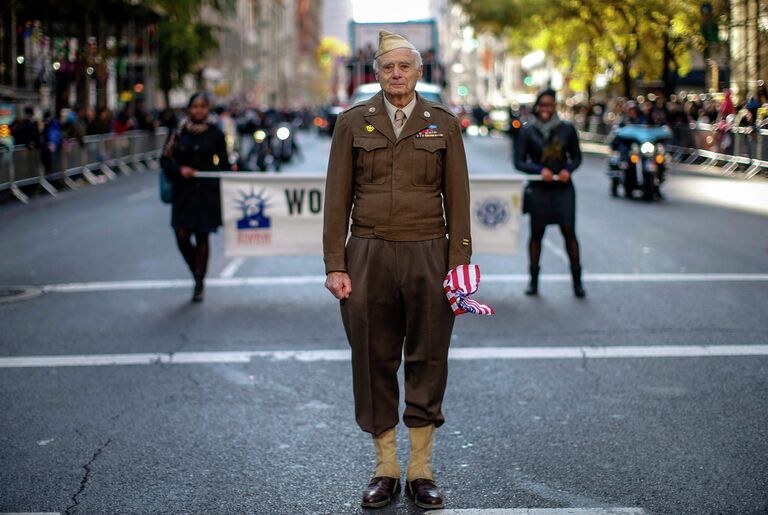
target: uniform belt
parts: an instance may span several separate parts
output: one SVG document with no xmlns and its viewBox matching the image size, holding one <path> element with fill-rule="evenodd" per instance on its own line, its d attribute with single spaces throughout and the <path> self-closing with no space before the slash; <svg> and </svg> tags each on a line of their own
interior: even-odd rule
<svg viewBox="0 0 768 515">
<path fill-rule="evenodd" d="M 352 224 L 351 231 L 352 236 L 363 238 L 377 238 L 390 241 L 424 241 L 441 238 L 444 238 L 447 233 L 445 225 L 441 225 L 429 227 L 408 227 L 379 225 L 374 227 Z"/>
</svg>

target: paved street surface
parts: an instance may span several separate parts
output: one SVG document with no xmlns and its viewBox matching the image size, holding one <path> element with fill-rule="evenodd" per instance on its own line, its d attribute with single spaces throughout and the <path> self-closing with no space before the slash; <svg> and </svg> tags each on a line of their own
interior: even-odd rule
<svg viewBox="0 0 768 515">
<path fill-rule="evenodd" d="M 192 285 L 169 228 L 169 208 L 158 200 L 156 172 L 149 172 L 23 204 L 0 204 L 0 284 L 43 287 L 45 293 L 25 301 L 0 303 L 0 512 L 107 513 L 158 513 L 355 514 L 374 463 L 371 439 L 355 426 L 348 350 L 336 301 L 324 290 L 322 256 L 226 259 L 221 236 L 214 237 L 206 302 L 189 304 Z M 555 227 L 547 230 L 540 297 L 525 297 L 525 228 L 518 256 L 476 255 L 484 276 L 477 298 L 498 310 L 494 318 L 463 316 L 457 319 L 445 406 L 446 423 L 438 432 L 434 455 L 436 475 L 446 494 L 446 514 L 767 514 L 768 504 L 768 184 L 685 174 L 670 177 L 664 202 L 651 203 L 609 197 L 603 157 L 590 156 L 575 176 L 587 299 L 579 301 L 571 293 L 562 241 Z M 506 139 L 477 138 L 466 141 L 471 174 L 511 173 L 509 143 Z M 284 172 L 325 172 L 329 140 L 306 136 L 302 142 L 305 158 Z M 423 513 L 402 495 L 381 514 Z M 407 460 L 406 432 L 399 434 L 402 468 Z"/>
</svg>

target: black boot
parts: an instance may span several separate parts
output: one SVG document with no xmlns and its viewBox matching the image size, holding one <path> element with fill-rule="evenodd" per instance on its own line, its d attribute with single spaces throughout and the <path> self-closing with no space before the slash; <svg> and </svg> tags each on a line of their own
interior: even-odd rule
<svg viewBox="0 0 768 515">
<path fill-rule="evenodd" d="M 204 297 L 203 293 L 204 291 L 204 276 L 199 274 L 195 274 L 195 283 L 192 300 L 193 303 L 198 303 L 203 301 Z"/>
<path fill-rule="evenodd" d="M 571 271 L 573 280 L 573 284 L 574 294 L 577 298 L 583 298 L 587 295 L 582 285 L 581 274 L 581 266 L 572 266 Z"/>
<path fill-rule="evenodd" d="M 526 295 L 538 295 L 538 285 L 539 267 L 531 267 L 529 271 L 530 275 L 530 279 L 529 284 L 525 292 Z"/>
</svg>

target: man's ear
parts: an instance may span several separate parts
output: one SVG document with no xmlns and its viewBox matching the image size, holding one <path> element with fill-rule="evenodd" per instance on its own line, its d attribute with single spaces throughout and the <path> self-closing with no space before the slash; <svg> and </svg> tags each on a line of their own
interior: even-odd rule
<svg viewBox="0 0 768 515">
<path fill-rule="evenodd" d="M 418 80 L 420 80 L 422 78 L 423 74 L 423 65 L 420 65 L 418 69 Z"/>
</svg>

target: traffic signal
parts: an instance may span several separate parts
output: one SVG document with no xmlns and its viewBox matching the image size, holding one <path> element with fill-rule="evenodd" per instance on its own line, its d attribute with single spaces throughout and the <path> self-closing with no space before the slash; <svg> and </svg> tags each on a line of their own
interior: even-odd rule
<svg viewBox="0 0 768 515">
<path fill-rule="evenodd" d="M 705 41 L 712 43 L 719 43 L 719 29 L 718 25 L 716 21 L 708 21 L 701 24 L 701 32 L 704 37 Z"/>
<path fill-rule="evenodd" d="M 713 6 L 711 2 L 706 2 L 701 5 L 700 10 L 702 17 L 702 22 L 700 28 L 700 30 L 706 42 L 711 43 L 719 43 L 719 29 L 717 20 L 715 19 Z"/>
</svg>

